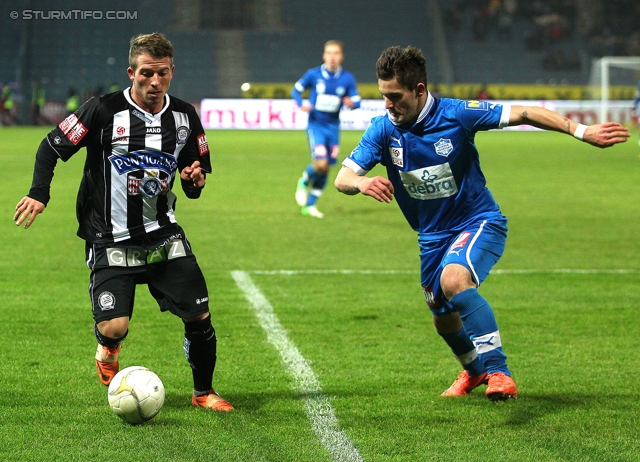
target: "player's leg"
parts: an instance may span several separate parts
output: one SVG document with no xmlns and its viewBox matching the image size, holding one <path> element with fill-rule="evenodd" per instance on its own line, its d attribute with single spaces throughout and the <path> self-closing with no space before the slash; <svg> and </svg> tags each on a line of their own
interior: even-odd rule
<svg viewBox="0 0 640 462">
<path fill-rule="evenodd" d="M 310 191 L 310 189 L 316 180 L 317 174 L 314 165 L 317 156 L 316 151 L 316 146 L 322 146 L 322 135 L 317 124 L 311 121 L 307 129 L 307 135 L 311 157 L 311 160 L 303 172 L 297 183 L 295 199 L 300 208 L 306 206 Z"/>
<path fill-rule="evenodd" d="M 316 173 L 315 180 L 312 184 L 309 196 L 306 205 L 301 212 L 305 215 L 321 218 L 324 216 L 316 207 L 317 200 L 322 195 L 328 181 L 328 177 L 331 167 L 336 164 L 339 154 L 339 123 L 335 124 L 328 124 L 323 126 L 317 130 L 316 138 L 316 151 L 314 155 L 314 169 Z M 318 139 L 322 139 L 322 144 L 318 144 Z"/>
<path fill-rule="evenodd" d="M 184 338 L 183 345 L 186 358 L 191 368 L 194 387 L 192 398 L 192 405 L 219 411 L 230 411 L 234 407 L 216 393 L 212 386 L 217 356 L 217 339 L 209 311 L 207 286 L 203 275 L 194 256 L 190 255 L 149 266 L 150 276 L 148 285 L 151 293 L 159 304 L 162 311 L 169 311 L 182 318 L 184 326 Z"/>
<path fill-rule="evenodd" d="M 494 401 L 517 397 L 517 389 L 511 377 L 502 346 L 499 329 L 492 309 L 487 301 L 479 294 L 477 287 L 482 283 L 502 254 L 506 238 L 506 221 L 499 220 L 494 222 L 483 222 L 477 227 L 461 233 L 451 246 L 443 261 L 444 268 L 440 277 L 440 283 L 445 299 L 444 304 L 449 306 L 459 314 L 465 330 L 473 342 L 479 357 L 488 374 L 488 383 L 487 396 Z"/>
<path fill-rule="evenodd" d="M 429 240 L 425 238 L 420 238 L 421 260 L 421 282 L 426 301 L 433 315 L 434 325 L 437 332 L 447 344 L 463 368 L 457 380 L 444 392 L 442 396 L 460 396 L 468 394 L 472 389 L 483 383 L 486 378 L 486 371 L 476 352 L 475 346 L 466 332 L 458 314 L 450 305 L 443 303 L 442 291 L 440 287 L 440 280 L 441 262 L 449 246 L 449 241 L 444 240 Z"/>
<path fill-rule="evenodd" d="M 100 380 L 104 385 L 108 386 L 115 375 L 119 370 L 119 356 L 121 344 L 128 332 L 128 325 L 133 309 L 133 303 L 135 292 L 135 283 L 133 277 L 125 271 L 112 268 L 93 269 L 91 276 L 89 289 L 92 305 L 92 311 L 94 319 L 94 334 L 98 343 L 95 357 L 98 376 Z"/>
</svg>

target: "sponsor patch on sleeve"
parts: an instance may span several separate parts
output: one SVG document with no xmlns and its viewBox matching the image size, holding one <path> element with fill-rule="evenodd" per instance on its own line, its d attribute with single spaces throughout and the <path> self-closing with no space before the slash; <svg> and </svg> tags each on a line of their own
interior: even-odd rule
<svg viewBox="0 0 640 462">
<path fill-rule="evenodd" d="M 486 101 L 480 101 L 472 100 L 470 101 L 465 101 L 465 109 L 470 110 L 488 111 L 489 109 L 489 103 Z"/>
<path fill-rule="evenodd" d="M 206 154 L 209 153 L 208 143 L 207 141 L 206 134 L 202 134 L 198 136 L 197 137 L 197 141 L 199 152 L 201 156 Z"/>
<path fill-rule="evenodd" d="M 58 125 L 59 128 L 74 145 L 77 145 L 86 134 L 88 130 L 79 120 L 75 114 L 71 114 Z"/>
</svg>

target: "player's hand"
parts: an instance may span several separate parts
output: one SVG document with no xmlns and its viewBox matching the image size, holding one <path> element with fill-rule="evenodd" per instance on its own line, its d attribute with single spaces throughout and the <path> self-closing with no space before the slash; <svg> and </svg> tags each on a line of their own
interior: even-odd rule
<svg viewBox="0 0 640 462">
<path fill-rule="evenodd" d="M 46 206 L 41 202 L 26 196 L 19 201 L 19 202 L 16 206 L 16 212 L 14 215 L 13 219 L 17 226 L 20 226 L 26 220 L 24 227 L 25 229 L 29 228 L 39 214 L 43 212 Z"/>
<path fill-rule="evenodd" d="M 392 183 L 388 179 L 381 176 L 377 176 L 371 178 L 363 176 L 358 179 L 356 184 L 361 193 L 364 195 L 372 197 L 380 202 L 390 203 L 393 199 L 394 188 Z"/>
<path fill-rule="evenodd" d="M 604 148 L 612 146 L 619 143 L 626 142 L 630 135 L 628 128 L 616 122 L 607 122 L 600 124 L 592 125 L 587 128 L 583 136 L 584 141 L 596 147 Z"/>
<path fill-rule="evenodd" d="M 302 104 L 304 105 L 300 106 L 300 110 L 302 110 L 304 112 L 309 112 L 313 109 L 313 105 L 307 104 Z"/>
<path fill-rule="evenodd" d="M 192 165 L 187 167 L 183 168 L 180 174 L 181 179 L 187 181 L 191 181 L 195 187 L 200 188 L 204 187 L 206 180 L 205 176 L 200 167 L 200 161 L 195 161 Z"/>
<path fill-rule="evenodd" d="M 345 96 L 342 100 L 344 105 L 348 107 L 349 109 L 353 109 L 354 105 L 353 101 L 352 100 L 349 96 Z"/>
</svg>

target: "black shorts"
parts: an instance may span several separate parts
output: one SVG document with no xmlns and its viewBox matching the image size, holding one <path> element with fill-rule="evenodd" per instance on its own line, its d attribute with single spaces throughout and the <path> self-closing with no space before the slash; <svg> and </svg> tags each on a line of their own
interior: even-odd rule
<svg viewBox="0 0 640 462">
<path fill-rule="evenodd" d="M 188 242 L 183 237 L 178 239 L 183 244 L 180 251 L 175 251 L 176 240 L 171 241 L 165 245 L 163 251 L 134 248 L 120 248 L 113 246 L 98 246 L 87 243 L 87 262 L 92 269 L 89 287 L 94 321 L 99 322 L 125 316 L 131 317 L 133 313 L 136 284 L 146 284 L 151 294 L 159 304 L 161 311 L 169 311 L 181 318 L 193 317 L 208 312 L 208 291 L 204 277 L 195 257 L 191 252 Z M 141 252 L 146 252 L 148 256 L 140 258 Z M 116 264 L 104 264 L 109 261 Z"/>
</svg>

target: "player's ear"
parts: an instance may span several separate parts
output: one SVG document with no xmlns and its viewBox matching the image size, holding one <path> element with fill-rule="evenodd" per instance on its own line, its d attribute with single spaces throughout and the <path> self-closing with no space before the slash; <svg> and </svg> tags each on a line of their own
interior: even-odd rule
<svg viewBox="0 0 640 462">
<path fill-rule="evenodd" d="M 425 84 L 420 82 L 420 83 L 417 84 L 414 91 L 415 91 L 416 97 L 420 97 L 425 94 L 426 90 L 426 88 Z"/>
<path fill-rule="evenodd" d="M 134 79 L 135 72 L 134 71 L 131 67 L 128 67 L 127 72 L 128 75 L 131 81 L 135 80 Z"/>
</svg>

